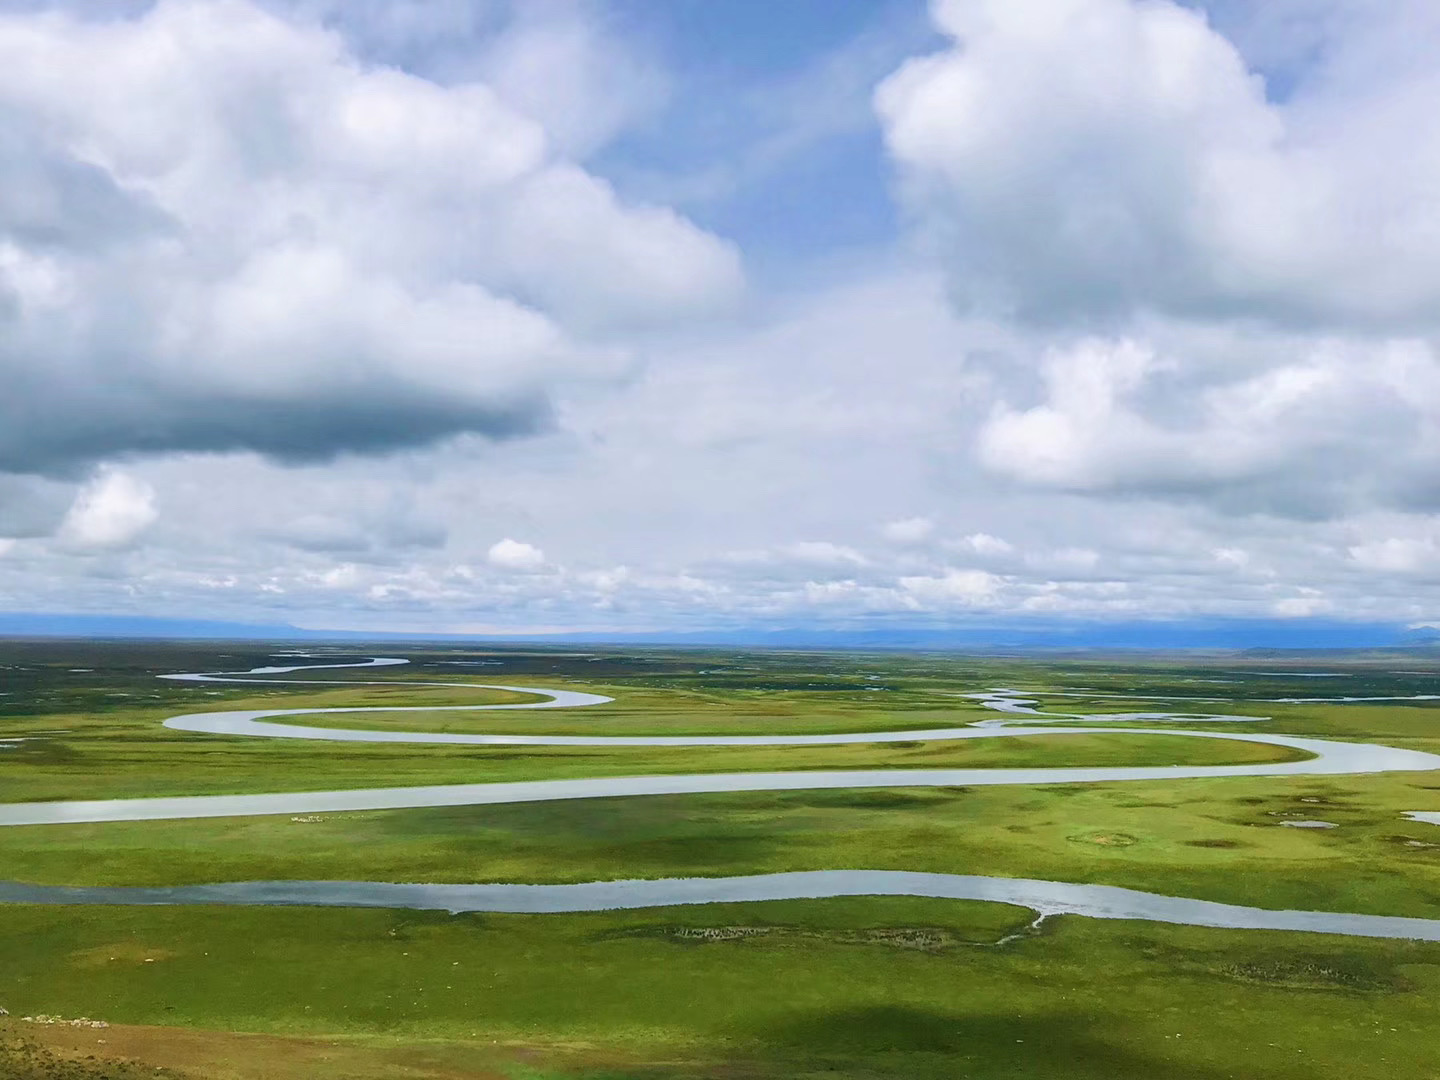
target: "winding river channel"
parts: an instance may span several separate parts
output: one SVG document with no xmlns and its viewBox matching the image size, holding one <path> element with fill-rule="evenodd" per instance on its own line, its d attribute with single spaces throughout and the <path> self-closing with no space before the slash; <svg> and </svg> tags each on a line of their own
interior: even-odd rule
<svg viewBox="0 0 1440 1080">
<path fill-rule="evenodd" d="M 573 912 L 695 904 L 870 895 L 897 895 L 1004 902 L 1030 908 L 1041 917 L 1063 914 L 1229 928 L 1256 928 L 1440 941 L 1440 919 L 1262 909 L 1153 894 L 1108 886 L 978 876 L 858 869 L 715 878 L 610 881 L 563 885 L 409 884 L 374 882 L 243 882 L 165 887 L 53 886 L 0 882 L 0 903 L 164 905 L 180 904 L 378 907 L 465 912 Z M 259 794 L 0 804 L 0 827 L 398 809 L 688 793 L 810 789 L 1087 783 L 1239 776 L 1335 775 L 1440 769 L 1440 755 L 1384 746 L 1270 734 L 1126 727 L 1125 732 L 1264 743 L 1310 754 L 1303 760 L 1249 765 L 1044 768 L 894 769 L 668 775 Z M 409 685 L 494 689 L 536 695 L 537 701 L 502 705 L 240 710 L 187 714 L 164 721 L 167 728 L 210 735 L 383 743 L 587 746 L 739 746 L 880 743 L 1108 732 L 1119 722 L 1254 722 L 1262 718 L 1219 714 L 1159 713 L 1070 714 L 1041 712 L 1019 692 L 1002 689 L 964 695 L 1005 716 L 967 726 L 917 730 L 819 735 L 591 736 L 452 734 L 324 728 L 269 722 L 278 717 L 324 714 L 550 709 L 600 705 L 613 699 L 576 691 L 452 682 L 405 682 Z M 250 671 L 164 675 L 178 681 L 323 685 L 398 685 L 386 682 L 270 678 L 303 670 L 394 666 L 408 660 L 376 657 L 368 662 L 262 667 Z M 1440 823 L 1440 815 L 1417 811 L 1414 820 Z"/>
</svg>

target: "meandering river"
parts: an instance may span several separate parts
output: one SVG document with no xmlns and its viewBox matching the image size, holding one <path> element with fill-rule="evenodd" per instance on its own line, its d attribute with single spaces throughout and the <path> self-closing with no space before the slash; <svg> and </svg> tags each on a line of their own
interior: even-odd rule
<svg viewBox="0 0 1440 1080">
<path fill-rule="evenodd" d="M 0 883 L 0 903 L 57 904 L 378 907 L 452 912 L 566 913 L 688 905 L 878 895 L 990 901 L 1026 907 L 1042 917 L 1065 914 L 1223 928 L 1287 930 L 1440 942 L 1440 920 L 1338 913 L 1274 910 L 1159 895 L 1110 886 L 1036 880 L 882 870 L 833 870 L 729 877 L 607 881 L 559 885 L 493 884 L 410 884 L 375 882 L 247 882 L 169 887 L 68 887 Z"/>
<path fill-rule="evenodd" d="M 866 895 L 898 895 L 1005 902 L 1030 908 L 1040 915 L 1067 914 L 1221 927 L 1291 930 L 1440 941 L 1440 920 L 1251 908 L 1098 885 L 886 870 L 835 870 L 721 878 L 639 880 L 560 885 L 459 884 L 445 885 L 368 882 L 245 882 L 167 887 L 79 887 L 0 883 L 0 903 L 295 905 L 409 908 L 452 911 L 567 912 L 726 902 Z M 1255 742 L 1292 748 L 1313 755 L 1301 761 L 1249 765 L 983 769 L 896 769 L 673 775 L 257 794 L 0 804 L 0 826 L 317 813 L 691 793 L 838 788 L 1090 783 L 1237 776 L 1328 775 L 1440 769 L 1440 756 L 1375 744 L 1347 743 L 1283 735 L 1126 727 L 1125 732 Z M 322 714 L 548 709 L 594 706 L 613 700 L 598 694 L 491 684 L 423 682 L 410 685 L 496 689 L 535 695 L 540 701 L 501 705 L 240 710 L 187 714 L 164 721 L 168 728 L 212 735 L 360 742 L 494 745 L 614 746 L 703 746 L 839 744 L 995 738 L 1118 731 L 1104 724 L 1143 721 L 1254 721 L 1261 718 L 1214 714 L 1124 713 L 1089 715 L 1040 712 L 1014 690 L 996 690 L 967 696 L 998 712 L 1032 718 L 1029 724 L 989 721 L 962 727 L 830 735 L 580 736 L 455 734 L 320 728 L 263 722 L 277 717 Z M 361 663 L 315 664 L 257 668 L 244 672 L 194 673 L 160 676 L 181 681 L 358 685 L 351 681 L 268 679 L 301 670 L 391 666 L 409 662 L 399 658 L 377 658 Z M 1054 728 L 1054 721 L 1083 721 L 1085 726 Z M 1436 814 L 1416 812 L 1415 820 L 1435 820 Z"/>
</svg>

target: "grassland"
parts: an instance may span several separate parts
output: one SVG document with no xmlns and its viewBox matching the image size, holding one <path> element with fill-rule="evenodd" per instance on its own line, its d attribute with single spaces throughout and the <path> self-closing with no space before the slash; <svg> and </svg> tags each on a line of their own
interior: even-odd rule
<svg viewBox="0 0 1440 1080">
<path fill-rule="evenodd" d="M 923 741 L 818 747 L 473 747 L 433 745 L 351 744 L 206 736 L 165 729 L 162 720 L 177 713 L 233 709 L 383 708 L 388 705 L 441 706 L 527 702 L 534 697 L 475 686 L 414 686 L 395 676 L 378 679 L 373 671 L 322 671 L 296 685 L 162 683 L 163 661 L 139 668 L 72 670 L 63 660 L 44 669 L 33 694 L 52 696 L 54 712 L 0 718 L 0 735 L 31 738 L 0 755 L 0 802 L 211 794 L 704 772 L 895 768 L 1244 764 L 1298 759 L 1304 756 L 1279 747 L 1160 736 L 1112 735 L 1050 735 L 969 742 Z M 571 710 L 454 712 L 385 712 L 275 717 L 273 724 L 465 733 L 591 735 L 817 734 L 934 729 L 995 716 L 946 687 L 972 688 L 974 683 L 915 678 L 876 678 L 763 671 L 755 677 L 686 675 L 672 671 L 616 678 L 614 669 L 583 661 L 596 678 L 583 684 L 523 659 L 491 678 L 543 687 L 580 687 L 617 698 L 613 703 Z M 480 677 L 419 664 L 409 678 L 480 682 Z M 203 657 L 189 652 L 175 660 L 229 664 L 267 661 L 265 654 Z M 327 685 L 321 678 L 373 680 L 380 684 L 349 687 Z M 701 657 L 689 665 L 708 672 Z"/>
<path fill-rule="evenodd" d="M 1403 820 L 1399 812 L 1424 800 L 1440 804 L 1435 779 L 1346 777 L 1199 781 L 1011 788 L 807 791 L 658 797 L 342 814 L 25 827 L 0 829 L 0 860 L 17 879 L 54 884 L 158 884 L 265 879 L 568 882 L 633 877 L 704 876 L 851 867 L 969 873 L 1093 882 L 1248 905 L 1435 917 L 1440 899 L 1440 834 L 1440 829 Z M 1280 822 L 1319 816 L 1340 826 L 1330 830 L 1290 829 Z"/>
<path fill-rule="evenodd" d="M 80 919 L 57 909 L 11 909 L 1 932 L 11 998 L 42 1000 L 66 1016 L 105 1016 L 112 1022 L 302 1037 L 431 1059 L 434 1075 L 710 1076 L 977 1077 L 1167 1078 L 1198 1080 L 1225 1077 L 1426 1077 L 1440 1066 L 1440 1047 L 1433 1038 L 1433 995 L 1440 990 L 1440 947 L 1253 932 L 1238 949 L 1235 933 L 1065 919 L 998 949 L 991 944 L 1029 919 L 1013 908 L 889 899 L 776 904 L 571 916 L 449 916 L 417 913 L 272 910 L 128 909 Z M 312 1057 L 307 1076 L 357 1076 L 353 1059 L 334 1074 Z M 98 1049 L 103 1032 L 69 1033 L 69 1045 Z M 464 1060 L 468 1048 L 472 1071 L 435 1069 L 437 1062 Z M 522 1072 L 527 1059 L 546 1071 Z"/>
<path fill-rule="evenodd" d="M 315 744 L 251 739 L 238 748 L 233 739 L 180 735 L 140 740 L 101 738 L 60 748 L 42 743 L 6 751 L 7 779 L 4 802 L 257 792 L 275 790 L 319 790 L 415 784 L 467 783 L 684 773 L 885 768 L 992 768 L 1059 765 L 1198 765 L 1272 762 L 1302 759 L 1308 755 L 1282 747 L 1240 743 L 1225 744 L 1175 736 L 1131 736 L 1103 733 L 1090 735 L 1041 735 L 977 741 L 910 741 L 832 746 L 723 747 L 430 747 L 402 749 L 392 744 L 346 745 L 343 750 L 316 751 Z"/>
<path fill-rule="evenodd" d="M 889 897 L 552 916 L 466 916 L 349 910 L 5 907 L 0 913 L 0 1004 L 12 1013 L 104 1017 L 109 1030 L 15 1024 L 15 1032 L 61 1056 L 0 1052 L 0 1076 L 128 1080 L 121 1057 L 202 1080 L 646 1077 L 1015 1078 L 1432 1077 L 1440 1073 L 1440 1045 L 1431 1034 L 1440 945 L 1059 918 L 1026 933 L 1031 914 L 1005 906 Z M 948 726 L 984 715 L 957 693 L 999 685 L 1022 686 L 1061 711 L 1098 710 L 1100 703 L 1042 694 L 1079 685 L 1113 693 L 1106 710 L 1190 709 L 1271 716 L 1253 729 L 1440 750 L 1440 711 L 1423 705 L 1280 705 L 1267 697 L 1430 691 L 1440 670 L 1425 658 L 1350 661 L 1346 682 L 1277 676 L 1278 660 L 1098 660 L 707 653 L 418 652 L 414 668 L 324 673 L 396 683 L 366 688 L 170 684 L 153 679 L 160 671 L 237 669 L 275 662 L 253 647 L 7 645 L 0 655 L 0 737 L 66 729 L 0 753 L 0 800 L 273 790 L 717 769 L 1114 764 L 1231 760 L 1274 748 L 1114 733 L 946 744 L 745 749 L 380 747 L 196 736 L 160 728 L 164 716 L 211 709 L 482 703 L 473 688 L 404 688 L 403 679 L 473 680 L 594 690 L 618 701 L 575 713 L 368 714 L 369 723 L 438 730 L 643 734 L 863 731 Z M 266 878 L 551 882 L 859 867 L 941 871 L 1104 883 L 1241 904 L 1440 917 L 1440 829 L 1404 820 L 1402 810 L 1440 809 L 1440 776 L 1421 773 L 1017 787 L 749 793 L 385 812 L 0 829 L 0 878 L 48 883 L 157 884 Z M 1163 703 L 1146 695 L 1217 694 L 1225 701 Z M 1336 823 L 1324 832 L 1281 827 L 1302 816 Z M 1389 671 L 1430 666 L 1430 677 Z"/>
</svg>

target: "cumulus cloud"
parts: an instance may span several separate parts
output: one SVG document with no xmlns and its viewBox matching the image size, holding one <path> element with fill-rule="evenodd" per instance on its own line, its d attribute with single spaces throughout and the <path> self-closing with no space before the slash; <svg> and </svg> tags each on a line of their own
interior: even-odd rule
<svg viewBox="0 0 1440 1080">
<path fill-rule="evenodd" d="M 542 124 L 551 142 L 571 157 L 583 158 L 664 104 L 668 88 L 666 73 L 638 36 L 617 33 L 614 16 L 595 0 L 263 0 L 272 11 L 314 20 L 340 34 L 360 58 L 400 68 L 447 85 L 481 81 L 492 88 L 509 106 Z"/>
<path fill-rule="evenodd" d="M 901 577 L 898 582 L 901 591 L 918 606 L 944 610 L 948 608 L 993 607 L 998 601 L 1003 579 L 985 571 L 970 569 L 948 569 L 943 574 L 931 576 L 910 575 Z"/>
<path fill-rule="evenodd" d="M 1312 66 L 1284 102 L 1276 101 L 1233 44 L 1208 24 L 1204 13 L 1163 0 L 936 0 L 933 19 L 952 44 L 938 53 L 909 61 L 878 89 L 876 103 L 904 202 L 950 270 L 953 291 L 961 302 L 1043 323 L 1100 325 L 1147 309 L 1192 317 L 1235 316 L 1328 326 L 1434 326 L 1440 291 L 1440 218 L 1431 195 L 1440 179 L 1440 156 L 1425 149 L 1438 143 L 1440 116 L 1431 106 L 1440 85 L 1434 64 L 1381 62 L 1356 60 L 1375 37 L 1360 33 L 1351 49 L 1330 39 L 1335 58 Z M 1372 5 L 1371 20 L 1398 26 L 1410 4 L 1383 13 Z"/>
<path fill-rule="evenodd" d="M 1424 0 L 1175 4 L 1160 0 L 940 0 L 934 17 L 950 43 L 898 70 L 876 97 L 899 206 L 921 248 L 869 249 L 850 262 L 775 233 L 775 199 L 707 203 L 706 213 L 787 252 L 735 319 L 708 321 L 742 286 L 735 249 L 664 208 L 631 204 L 603 180 L 656 166 L 622 138 L 676 79 L 681 103 L 715 87 L 678 68 L 651 82 L 645 59 L 609 37 L 602 3 L 419 0 L 134 0 L 98 16 L 79 0 L 1 3 L 0 143 L 0 595 L 29 610 L 124 610 L 381 630 L 699 629 L 741 625 L 962 625 L 1005 617 L 1336 616 L 1421 623 L 1440 619 L 1440 364 L 1435 338 L 1437 233 L 1426 216 L 1436 166 L 1430 49 L 1440 17 Z M 843 212 L 828 161 L 801 138 L 783 152 L 786 194 L 813 200 L 816 220 Z M 709 165 L 685 146 L 650 191 L 676 190 Z"/>
<path fill-rule="evenodd" d="M 1212 553 L 1217 564 L 1235 570 L 1242 570 L 1250 565 L 1250 554 L 1242 548 L 1228 547 L 1217 547 Z"/>
<path fill-rule="evenodd" d="M 1391 513 L 1373 516 L 1352 526 L 1356 539 L 1345 548 L 1351 560 L 1364 571 L 1412 577 L 1434 578 L 1440 571 L 1440 518 L 1428 515 L 1399 515 Z"/>
<path fill-rule="evenodd" d="M 733 299 L 741 278 L 735 250 L 664 208 L 625 205 L 606 183 L 558 154 L 543 127 L 479 82 L 444 84 L 359 60 L 336 33 L 238 0 L 168 1 L 134 16 L 92 22 L 53 13 L 0 15 L 0 375 L 8 386 L 0 408 L 0 471 L 56 473 L 125 452 L 252 449 L 295 460 L 421 444 L 465 430 L 501 439 L 543 428 L 556 386 L 614 375 L 623 359 L 591 335 L 714 311 Z"/>
<path fill-rule="evenodd" d="M 542 123 L 556 145 L 572 156 L 583 158 L 599 150 L 626 128 L 655 113 L 668 96 L 668 81 L 660 65 L 638 48 L 634 35 L 625 39 L 611 27 L 605 13 L 593 2 L 536 3 L 532 0 L 521 0 L 514 5 L 511 21 L 472 61 L 484 78 L 508 103 Z"/>
<path fill-rule="evenodd" d="M 154 489 L 147 483 L 119 470 L 106 469 L 82 489 L 64 519 L 59 532 L 60 540 L 69 547 L 82 551 L 97 551 L 124 547 L 138 538 L 159 517 Z"/>
<path fill-rule="evenodd" d="M 1014 545 L 1002 538 L 982 532 L 978 532 L 964 537 L 955 545 L 958 549 L 967 550 L 981 556 L 1001 556 L 1011 554 L 1014 550 Z"/>
<path fill-rule="evenodd" d="M 1123 479 L 1127 470 L 1153 467 L 1153 456 L 1142 452 L 1165 438 L 1142 417 L 1125 411 L 1122 405 L 1156 363 L 1153 351 L 1130 341 L 1117 345 L 1093 340 L 1072 351 L 1051 353 L 1044 367 L 1047 401 L 1020 411 L 999 403 L 981 433 L 979 447 L 981 459 L 992 468 L 1038 484 L 1083 488 Z"/>
<path fill-rule="evenodd" d="M 1326 516 L 1380 505 L 1426 509 L 1440 504 L 1440 490 L 1432 479 L 1440 462 L 1440 360 L 1426 341 L 1252 339 L 1240 344 L 1258 364 L 1220 373 L 1199 362 L 1162 352 L 1156 344 L 1130 339 L 1090 339 L 1047 350 L 1040 364 L 1041 402 L 1023 408 L 998 400 L 977 432 L 978 460 L 993 472 L 1037 487 L 1102 494 L 1139 494 L 1182 499 L 1202 497 L 1239 512 L 1261 510 L 1295 516 Z"/>
<path fill-rule="evenodd" d="M 530 571 L 544 567 L 545 557 L 542 550 L 530 544 L 505 538 L 490 546 L 487 553 L 488 562 L 493 566 L 507 570 Z"/>
<path fill-rule="evenodd" d="M 1408 572 L 1435 565 L 1440 559 L 1440 549 L 1433 540 L 1428 538 L 1392 537 L 1386 539 L 1355 545 L 1349 548 L 1350 555 L 1360 565 L 1371 570 Z"/>
<path fill-rule="evenodd" d="M 1008 483 L 1099 498 L 1155 498 L 1293 518 L 1328 519 L 1381 507 L 1425 512 L 1440 506 L 1440 366 L 1432 337 L 1440 308 L 1440 217 L 1430 194 L 1440 182 L 1440 155 L 1411 150 L 1437 142 L 1440 115 L 1430 108 L 1440 73 L 1414 42 L 1440 26 L 1433 4 L 1282 4 L 1263 17 L 1223 3 L 1208 5 L 1237 40 L 1226 38 L 1200 6 L 1153 0 L 936 0 L 932 17 L 950 45 L 906 63 L 877 89 L 875 104 L 902 202 L 960 309 L 1012 321 L 1019 336 L 990 358 L 970 363 L 989 378 L 973 446 L 980 466 Z M 1256 59 L 1280 67 L 1281 93 L 1253 68 Z"/>
</svg>

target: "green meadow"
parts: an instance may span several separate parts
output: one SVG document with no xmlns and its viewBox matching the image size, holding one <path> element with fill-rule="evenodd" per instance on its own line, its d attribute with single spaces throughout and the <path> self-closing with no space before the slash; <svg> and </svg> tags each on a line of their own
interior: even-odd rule
<svg viewBox="0 0 1440 1080">
<path fill-rule="evenodd" d="M 565 916 L 514 916 L 323 910 L 117 909 L 86 917 L 58 909 L 11 909 L 5 923 L 8 994 L 40 999 L 65 1016 L 104 1016 L 115 1025 L 243 1031 L 292 1039 L 323 1037 L 342 1049 L 361 1042 L 414 1055 L 405 1075 L 466 1075 L 436 1067 L 416 1070 L 414 1058 L 472 1055 L 478 1075 L 610 1077 L 819 1076 L 1154 1078 L 1430 1076 L 1440 1064 L 1432 1004 L 1440 986 L 1440 947 L 1325 937 L 1229 932 L 1066 918 L 999 947 L 993 943 L 1027 925 L 1030 913 L 996 905 L 862 898 Z M 107 1031 L 82 1033 L 92 1049 Z"/>
<path fill-rule="evenodd" d="M 1031 928 L 1033 912 L 1001 904 L 862 897 L 563 915 L 480 915 L 300 908 L 3 907 L 0 918 L 0 1077 L 96 1079 L 168 1074 L 195 1080 L 394 1077 L 431 1078 L 1013 1078 L 1432 1077 L 1440 1073 L 1433 1004 L 1440 982 L 1440 944 L 1058 917 Z M 0 737 L 32 738 L 0 753 L 0 801 L 298 790 L 701 771 L 1239 763 L 1286 760 L 1291 752 L 1256 744 L 1116 733 L 813 747 L 667 748 L 381 746 L 203 736 L 161 728 L 165 716 L 209 710 L 504 703 L 502 692 L 404 685 L 411 679 L 570 688 L 615 696 L 615 703 L 571 711 L 341 714 L 288 722 L 397 730 L 578 734 L 805 733 L 928 729 L 996 717 L 960 694 L 1002 685 L 1026 690 L 1056 711 L 1223 711 L 1272 718 L 1213 730 L 1281 732 L 1440 751 L 1440 712 L 1427 704 L 1281 704 L 1270 697 L 1425 693 L 1438 677 L 1387 673 L 1435 666 L 1428 657 L 1327 659 L 1345 679 L 1286 678 L 1277 658 L 1126 658 L 528 650 L 376 649 L 415 660 L 410 667 L 315 672 L 307 686 L 168 683 L 153 676 L 170 671 L 235 670 L 278 662 L 258 646 L 0 643 Z M 167 884 L 270 879 L 549 883 L 847 868 L 915 870 L 1098 883 L 1236 904 L 1440 918 L 1440 827 L 1406 820 L 1403 811 L 1440 809 L 1440 774 L 1234 778 L 1071 785 L 801 791 L 605 799 L 499 806 L 0 829 L 0 879 L 49 884 Z M 103 1018 L 108 1029 L 25 1021 L 35 1016 Z M 1304 818 L 1334 823 L 1326 831 L 1284 827 Z M 366 688 L 324 685 L 323 678 L 383 682 Z M 1115 697 L 1060 697 L 1072 686 Z"/>
</svg>

